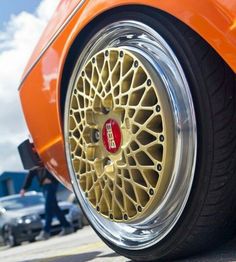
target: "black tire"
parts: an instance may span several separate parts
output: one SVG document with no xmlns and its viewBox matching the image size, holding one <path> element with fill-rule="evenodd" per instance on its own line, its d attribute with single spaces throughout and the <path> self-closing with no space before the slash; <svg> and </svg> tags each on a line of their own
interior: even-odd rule
<svg viewBox="0 0 236 262">
<path fill-rule="evenodd" d="M 82 216 L 79 220 L 78 225 L 79 226 L 76 228 L 81 229 L 83 228 L 83 225 Z"/>
<path fill-rule="evenodd" d="M 236 146 L 236 87 L 235 74 L 223 60 L 198 34 L 174 18 L 166 14 L 143 8 L 127 12 L 121 12 L 103 20 L 97 27 L 92 34 L 109 24 L 123 19 L 139 21 L 153 28 L 162 36 L 172 49 L 180 62 L 185 74 L 190 88 L 196 114 L 197 126 L 197 158 L 193 184 L 185 209 L 174 228 L 159 242 L 148 248 L 140 250 L 130 250 L 118 247 L 109 241 L 97 232 L 104 241 L 114 250 L 122 255 L 138 261 L 151 261 L 159 259 L 169 260 L 188 256 L 211 248 L 222 243 L 234 233 L 235 229 L 236 192 L 235 188 L 236 182 L 236 156 L 235 152 Z"/>
<path fill-rule="evenodd" d="M 30 244 L 31 243 L 34 243 L 36 241 L 35 238 L 33 238 L 29 239 Z"/>
<path fill-rule="evenodd" d="M 16 246 L 20 244 L 16 239 L 12 229 L 12 226 L 10 225 L 5 225 L 3 229 L 3 239 L 5 246 L 10 247 L 10 248 Z"/>
</svg>

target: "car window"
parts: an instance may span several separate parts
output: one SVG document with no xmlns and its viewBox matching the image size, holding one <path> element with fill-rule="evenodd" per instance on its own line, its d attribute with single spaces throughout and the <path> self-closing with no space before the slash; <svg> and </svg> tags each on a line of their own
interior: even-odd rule
<svg viewBox="0 0 236 262">
<path fill-rule="evenodd" d="M 6 209 L 7 210 L 15 210 L 23 208 L 31 207 L 32 206 L 45 204 L 44 203 L 45 200 L 44 200 L 43 196 L 39 195 L 35 195 L 37 196 L 28 196 L 12 198 L 13 199 L 0 200 L 0 206 Z"/>
</svg>

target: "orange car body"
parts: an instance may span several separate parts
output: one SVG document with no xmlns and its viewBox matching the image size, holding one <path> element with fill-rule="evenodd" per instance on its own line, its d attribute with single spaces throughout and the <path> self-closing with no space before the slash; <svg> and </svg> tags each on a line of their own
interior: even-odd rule
<svg viewBox="0 0 236 262">
<path fill-rule="evenodd" d="M 231 0 L 181 0 L 177 1 L 169 0 L 112 0 L 108 1 L 104 0 L 88 0 L 82 1 L 76 0 L 70 1 L 66 0 L 62 0 L 38 44 L 25 70 L 20 88 L 20 95 L 23 108 L 28 127 L 33 138 L 36 149 L 42 159 L 47 166 L 66 186 L 70 188 L 70 181 L 68 173 L 64 151 L 63 130 L 63 124 L 60 105 L 61 88 L 66 88 L 61 85 L 62 76 L 67 55 L 75 39 L 81 31 L 84 28 L 97 17 L 105 14 L 109 10 L 121 7 L 125 9 L 127 5 L 143 5 L 158 9 L 170 14 L 180 20 L 194 30 L 214 48 L 232 69 L 236 74 L 236 2 Z"/>
</svg>

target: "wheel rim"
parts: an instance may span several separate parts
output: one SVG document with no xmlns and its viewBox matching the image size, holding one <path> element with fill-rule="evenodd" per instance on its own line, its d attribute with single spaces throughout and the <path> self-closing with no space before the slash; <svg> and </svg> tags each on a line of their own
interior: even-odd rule
<svg viewBox="0 0 236 262">
<path fill-rule="evenodd" d="M 166 42 L 152 29 L 144 24 L 134 21 L 122 21 L 110 25 L 102 30 L 90 40 L 79 59 L 71 79 L 66 100 L 65 121 L 66 154 L 72 183 L 77 196 L 95 229 L 108 240 L 121 247 L 129 249 L 140 249 L 148 247 L 156 243 L 165 237 L 177 222 L 185 205 L 191 188 L 195 166 L 197 145 L 195 113 L 189 88 L 183 71 L 176 57 Z"/>
<path fill-rule="evenodd" d="M 14 238 L 12 234 L 12 231 L 11 227 L 7 226 L 6 228 L 5 226 L 4 233 L 4 242 L 6 246 L 12 247 L 14 244 Z"/>
</svg>

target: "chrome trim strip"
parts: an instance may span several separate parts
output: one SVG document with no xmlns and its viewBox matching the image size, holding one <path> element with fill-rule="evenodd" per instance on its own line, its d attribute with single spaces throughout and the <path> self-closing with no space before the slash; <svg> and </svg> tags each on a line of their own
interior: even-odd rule
<svg viewBox="0 0 236 262">
<path fill-rule="evenodd" d="M 22 79 L 19 85 L 18 89 L 19 91 L 23 83 L 26 79 L 32 70 L 41 58 L 43 55 L 54 41 L 58 36 L 61 32 L 71 20 L 76 13 L 82 6 L 86 1 L 87 0 L 81 0 L 76 7 L 72 12 L 67 18 L 64 22 L 55 33 L 48 42 L 44 48 L 43 48 L 38 57 L 35 61 L 30 67 Z"/>
</svg>

